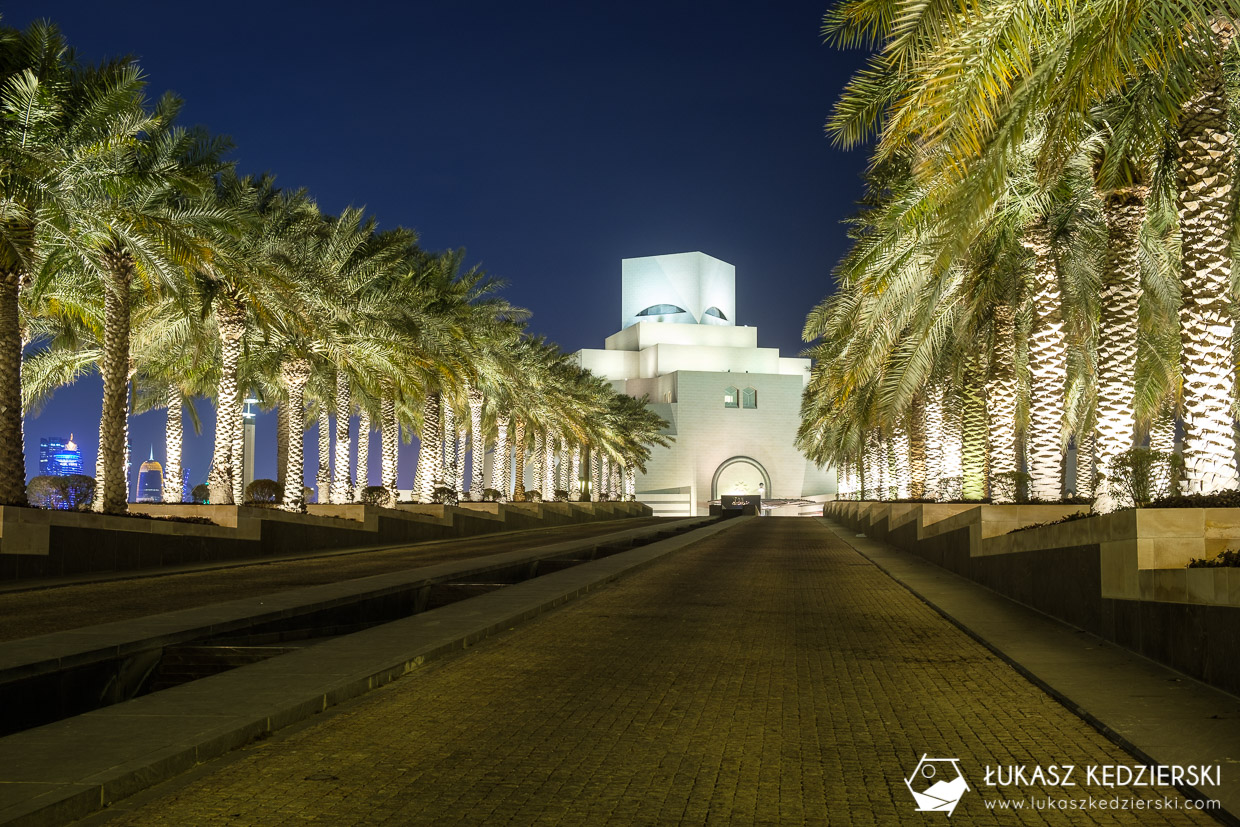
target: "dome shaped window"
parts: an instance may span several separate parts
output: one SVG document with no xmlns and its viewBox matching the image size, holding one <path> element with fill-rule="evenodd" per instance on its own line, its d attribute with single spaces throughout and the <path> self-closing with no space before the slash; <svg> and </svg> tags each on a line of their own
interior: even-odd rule
<svg viewBox="0 0 1240 827">
<path fill-rule="evenodd" d="M 639 317 L 670 315 L 679 314 L 687 312 L 682 308 L 669 304 L 658 304 L 646 308 L 636 314 Z"/>
<path fill-rule="evenodd" d="M 726 315 L 717 307 L 711 306 L 704 311 L 704 315 L 714 317 L 722 320 L 727 321 Z"/>
</svg>

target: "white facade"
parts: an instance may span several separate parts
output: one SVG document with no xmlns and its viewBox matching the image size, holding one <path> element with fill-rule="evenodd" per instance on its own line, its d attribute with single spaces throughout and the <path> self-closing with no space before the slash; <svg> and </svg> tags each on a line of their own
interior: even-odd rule
<svg viewBox="0 0 1240 827">
<path fill-rule="evenodd" d="M 756 328 L 736 326 L 735 267 L 699 252 L 623 260 L 622 267 L 622 329 L 605 340 L 604 349 L 584 349 L 575 354 L 582 366 L 611 381 L 616 389 L 636 397 L 648 396 L 650 407 L 670 424 L 666 433 L 675 440 L 669 448 L 655 447 L 645 474 L 637 477 L 637 499 L 651 505 L 657 514 L 706 514 L 709 502 L 726 493 L 758 493 L 760 484 L 766 498 L 827 500 L 835 498 L 834 474 L 807 461 L 794 446 L 803 389 L 809 380 L 809 359 L 781 357 L 777 348 L 758 348 Z"/>
</svg>

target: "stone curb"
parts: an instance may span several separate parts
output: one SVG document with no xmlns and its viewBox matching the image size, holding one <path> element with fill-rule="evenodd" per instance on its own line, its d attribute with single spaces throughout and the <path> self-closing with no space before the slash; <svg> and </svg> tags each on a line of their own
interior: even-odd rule
<svg viewBox="0 0 1240 827">
<path fill-rule="evenodd" d="M 0 824 L 21 827 L 62 824 L 92 814 L 119 800 L 274 731 L 385 684 L 412 671 L 428 661 L 477 642 L 653 563 L 662 557 L 748 520 L 736 518 L 501 589 L 492 593 L 325 642 L 295 652 L 0 739 Z M 608 545 L 604 536 L 596 544 Z"/>
</svg>

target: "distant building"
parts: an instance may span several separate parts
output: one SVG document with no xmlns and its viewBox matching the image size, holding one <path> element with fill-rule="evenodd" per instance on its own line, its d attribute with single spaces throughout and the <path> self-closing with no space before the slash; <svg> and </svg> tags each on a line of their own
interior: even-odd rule
<svg viewBox="0 0 1240 827">
<path fill-rule="evenodd" d="M 140 503 L 157 503 L 163 501 L 163 476 L 162 465 L 154 460 L 152 447 L 149 459 L 141 464 L 139 471 L 136 501 Z"/>
<path fill-rule="evenodd" d="M 80 453 L 71 435 L 67 441 L 57 437 L 45 437 L 40 440 L 40 474 L 48 476 L 63 476 L 82 473 L 82 465 Z"/>
<path fill-rule="evenodd" d="M 650 505 L 657 515 L 702 515 L 723 494 L 759 494 L 765 498 L 821 500 L 835 499 L 835 473 L 807 460 L 795 446 L 802 392 L 809 379 L 810 359 L 782 357 L 776 348 L 758 347 L 756 328 L 736 325 L 735 268 L 730 264 L 698 252 L 622 260 L 622 329 L 606 339 L 604 349 L 584 349 L 575 355 L 581 366 L 608 380 L 616 391 L 648 399 L 648 407 L 669 423 L 664 433 L 676 440 L 668 447 L 654 447 L 645 473 L 637 476 L 636 499 Z"/>
<path fill-rule="evenodd" d="M 181 502 L 187 503 L 192 501 L 192 488 L 189 481 L 190 477 L 190 469 L 188 466 L 183 470 L 181 493 Z"/>
</svg>

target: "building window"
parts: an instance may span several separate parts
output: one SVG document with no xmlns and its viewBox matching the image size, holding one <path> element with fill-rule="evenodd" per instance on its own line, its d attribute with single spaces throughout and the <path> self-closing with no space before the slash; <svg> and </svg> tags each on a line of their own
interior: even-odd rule
<svg viewBox="0 0 1240 827">
<path fill-rule="evenodd" d="M 685 313 L 685 310 L 677 306 L 669 304 L 658 304 L 646 308 L 636 314 L 638 317 L 669 315 Z"/>
<path fill-rule="evenodd" d="M 738 390 L 734 387 L 730 386 L 725 389 L 724 400 L 724 404 L 725 408 L 739 408 Z"/>
<path fill-rule="evenodd" d="M 704 311 L 704 315 L 712 316 L 720 319 L 726 321 L 727 319 L 726 315 L 717 307 L 712 306 Z"/>
<path fill-rule="evenodd" d="M 757 408 L 757 390 L 751 387 L 743 390 L 742 395 L 742 404 L 744 408 L 750 409 Z"/>
</svg>

